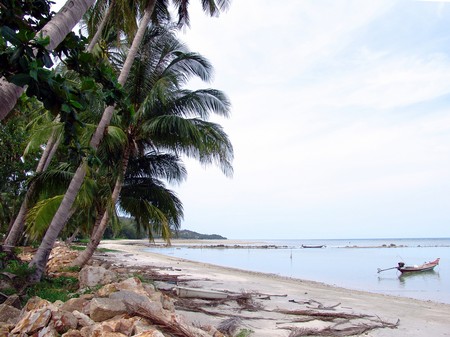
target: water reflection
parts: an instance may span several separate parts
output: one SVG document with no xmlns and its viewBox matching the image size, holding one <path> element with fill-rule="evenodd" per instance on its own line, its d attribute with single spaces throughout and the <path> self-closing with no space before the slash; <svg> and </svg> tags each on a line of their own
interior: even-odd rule
<svg viewBox="0 0 450 337">
<path fill-rule="evenodd" d="M 402 274 L 398 276 L 400 283 L 404 283 L 410 280 L 422 278 L 422 280 L 432 279 L 437 280 L 439 280 L 439 273 L 433 270 L 429 270 L 431 271 L 426 271 L 414 273 L 415 272 L 407 273 L 402 273 Z"/>
</svg>

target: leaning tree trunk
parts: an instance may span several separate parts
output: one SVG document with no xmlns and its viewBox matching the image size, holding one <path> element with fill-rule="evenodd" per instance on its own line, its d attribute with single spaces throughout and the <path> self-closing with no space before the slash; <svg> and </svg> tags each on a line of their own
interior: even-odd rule
<svg viewBox="0 0 450 337">
<path fill-rule="evenodd" d="M 30 263 L 30 267 L 35 267 L 35 271 L 29 280 L 36 283 L 42 278 L 50 253 L 59 234 L 64 227 L 68 219 L 69 212 L 81 187 L 81 185 L 86 174 L 86 162 L 84 161 L 78 168 L 48 229 L 35 255 Z M 148 24 L 149 24 L 156 0 L 150 0 L 147 5 L 144 15 L 140 23 L 139 27 L 120 74 L 118 81 L 123 86 L 127 78 Z M 114 106 L 110 106 L 105 109 L 100 122 L 91 140 L 90 145 L 95 151 L 103 137 L 104 133 L 110 122 L 114 110 Z"/>
<path fill-rule="evenodd" d="M 26 216 L 28 209 L 28 201 L 30 196 L 34 191 L 34 184 L 30 184 L 29 188 L 16 218 L 8 230 L 8 234 L 3 244 L 3 249 L 10 250 L 16 245 L 23 230 Z M 59 145 L 59 137 L 56 146 L 54 142 L 50 148 L 49 144 L 54 137 L 52 136 L 49 140 L 36 170 L 37 173 L 45 171 L 49 165 Z M 111 13 L 112 5 L 114 4 L 111 4 L 108 10 L 94 36 L 86 50 L 91 53 L 93 48 L 99 39 L 109 17 Z M 7 83 L 5 90 L 10 90 L 18 95 L 17 98 L 23 92 L 23 88 Z M 59 37 L 53 40 L 57 41 L 59 39 L 62 41 L 61 37 L 58 31 L 55 30 L 55 24 L 49 26 L 47 30 L 44 26 L 42 32 L 43 34 L 51 32 L 56 32 L 53 34 Z M 68 1 L 58 14 L 63 13 L 68 14 L 63 8 L 68 6 L 72 1 Z M 0 89 L 6 80 L 2 77 L 0 80 Z M 2 98 L 0 95 L 0 101 Z"/>
<path fill-rule="evenodd" d="M 102 19 L 102 20 L 88 46 L 87 49 L 88 52 L 92 52 L 93 49 L 96 44 L 99 40 L 106 24 L 109 19 L 110 15 L 111 15 L 114 4 L 114 1 L 111 1 L 107 12 Z"/>
<path fill-rule="evenodd" d="M 47 50 L 52 50 L 59 45 L 68 33 L 70 33 L 75 26 L 81 19 L 87 10 L 89 8 L 94 4 L 95 0 L 68 0 L 61 9 L 38 33 L 45 37 L 50 37 L 50 43 L 46 47 Z M 9 82 L 3 77 L 0 80 L 0 120 L 4 119 L 13 108 L 24 89 Z"/>
<path fill-rule="evenodd" d="M 28 209 L 28 203 L 31 196 L 34 193 L 35 187 L 34 181 L 29 186 L 26 194 L 22 203 L 19 211 L 14 221 L 2 246 L 4 251 L 11 251 L 12 248 L 16 246 L 23 232 L 25 220 Z M 59 144 L 59 136 L 56 141 L 54 132 L 49 139 L 40 159 L 38 165 L 36 169 L 36 173 L 40 173 L 46 170 Z"/>
<path fill-rule="evenodd" d="M 83 267 L 89 260 L 93 255 L 100 242 L 107 227 L 108 223 L 110 219 L 110 215 L 107 209 L 105 209 L 102 217 L 100 222 L 98 226 L 94 226 L 89 242 L 85 250 L 82 251 L 78 256 L 70 265 L 75 266 Z M 115 186 L 111 198 L 111 202 L 113 206 L 117 203 L 123 184 L 123 178 L 127 169 L 129 160 L 130 150 L 129 144 L 125 149 L 122 161 L 122 172 L 116 180 Z"/>
</svg>

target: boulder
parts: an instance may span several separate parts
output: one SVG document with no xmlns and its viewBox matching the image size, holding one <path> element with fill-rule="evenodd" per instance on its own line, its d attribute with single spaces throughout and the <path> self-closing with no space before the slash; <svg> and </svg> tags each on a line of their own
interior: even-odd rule
<svg viewBox="0 0 450 337">
<path fill-rule="evenodd" d="M 121 290 L 121 291 L 111 294 L 109 298 L 121 301 L 125 306 L 130 314 L 142 313 L 140 309 L 145 308 L 149 311 L 156 315 L 164 315 L 163 310 L 162 303 L 158 301 L 151 301 L 149 297 L 136 293 L 132 291 L 125 290 Z"/>
<path fill-rule="evenodd" d="M 21 309 L 21 304 L 19 296 L 16 294 L 15 294 L 8 296 L 8 297 L 3 304 L 9 305 L 14 307 L 18 309 Z"/>
<path fill-rule="evenodd" d="M 113 272 L 102 267 L 86 266 L 81 270 L 79 274 L 79 278 L 80 288 L 93 287 L 99 285 L 104 285 L 110 283 L 115 282 L 118 278 L 117 274 Z"/>
<path fill-rule="evenodd" d="M 67 311 L 61 310 L 56 311 L 52 312 L 52 316 L 50 322 L 55 329 L 59 334 L 69 331 L 71 329 L 76 329 L 78 324 L 78 320 L 76 316 L 72 313 Z"/>
<path fill-rule="evenodd" d="M 85 307 L 89 305 L 90 299 L 84 298 L 85 297 L 82 297 L 78 298 L 72 298 L 65 302 L 60 308 L 62 310 L 70 312 L 77 311 L 83 312 L 85 308 Z"/>
<path fill-rule="evenodd" d="M 140 294 L 144 295 L 148 295 L 149 293 L 138 278 L 133 277 L 118 283 L 107 284 L 97 291 L 97 296 L 102 297 L 107 297 L 113 293 L 118 291 L 125 290 L 131 291 Z"/>
<path fill-rule="evenodd" d="M 69 331 L 61 335 L 61 337 L 84 337 L 80 331 L 78 330 L 69 330 Z"/>
<path fill-rule="evenodd" d="M 104 331 L 118 332 L 124 334 L 130 337 L 134 328 L 134 319 L 130 318 L 126 318 L 123 316 L 117 316 L 113 318 L 100 323 L 101 326 Z"/>
<path fill-rule="evenodd" d="M 86 337 L 127 337 L 127 335 L 123 334 L 123 333 L 111 331 L 109 327 L 98 324 L 95 324 L 97 325 L 87 327 L 83 327 L 80 331 L 81 332 L 81 336 Z"/>
<path fill-rule="evenodd" d="M 59 337 L 60 335 L 55 329 L 52 325 L 48 325 L 50 326 L 43 327 L 39 332 L 37 335 L 39 336 L 37 337 Z M 19 335 L 22 336 L 22 333 Z"/>
<path fill-rule="evenodd" d="M 14 324 L 18 322 L 19 320 L 20 310 L 10 305 L 4 304 L 5 303 L 1 304 L 0 305 L 0 322 L 5 323 L 9 323 Z"/>
<path fill-rule="evenodd" d="M 14 328 L 14 324 L 9 324 L 4 323 L 0 324 L 0 336 L 3 337 L 7 337 L 11 334 L 8 333 Z"/>
<path fill-rule="evenodd" d="M 89 315 L 91 319 L 97 322 L 106 320 L 111 318 L 115 316 L 123 314 L 127 312 L 127 309 L 122 301 L 118 299 L 108 298 L 94 298 L 90 303 L 90 307 L 89 309 L 90 313 Z"/>
<path fill-rule="evenodd" d="M 22 315 L 26 312 L 38 309 L 54 307 L 56 309 L 51 302 L 48 301 L 40 298 L 40 297 L 35 296 L 31 298 L 30 298 L 23 308 L 22 311 Z"/>
<path fill-rule="evenodd" d="M 76 310 L 75 310 L 71 313 L 77 318 L 79 327 L 80 326 L 83 327 L 95 324 L 95 323 L 90 317 L 83 313 Z"/>
<path fill-rule="evenodd" d="M 25 313 L 25 314 L 17 323 L 15 327 L 11 332 L 12 334 L 16 334 L 20 333 L 21 336 L 26 334 L 31 335 L 41 329 L 47 326 L 50 320 L 52 314 L 50 308 L 41 308 L 37 309 L 34 309 Z"/>
</svg>

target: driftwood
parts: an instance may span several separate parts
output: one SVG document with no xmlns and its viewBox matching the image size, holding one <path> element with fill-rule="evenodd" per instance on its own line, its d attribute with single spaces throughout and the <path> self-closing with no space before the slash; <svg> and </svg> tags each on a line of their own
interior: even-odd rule
<svg viewBox="0 0 450 337">
<path fill-rule="evenodd" d="M 181 337 L 205 337 L 210 335 L 200 329 L 184 324 L 177 315 L 173 315 L 162 309 L 162 306 L 150 301 L 148 298 L 129 291 L 122 291 L 122 299 L 129 313 L 148 319 L 162 330 L 174 336 Z"/>
<path fill-rule="evenodd" d="M 237 331 L 239 327 L 242 323 L 242 319 L 238 317 L 233 317 L 225 320 L 221 322 L 217 328 L 218 331 L 229 336 L 234 336 Z"/>
<path fill-rule="evenodd" d="M 321 329 L 307 328 L 289 327 L 283 328 L 286 329 L 291 330 L 289 337 L 314 336 L 327 336 L 340 337 L 360 335 L 364 334 L 369 331 L 380 328 L 389 328 L 394 329 L 398 327 L 399 321 L 395 323 L 389 323 L 381 320 L 379 321 L 373 321 L 369 323 L 359 324 L 343 328 L 338 328 L 339 324 Z"/>
<path fill-rule="evenodd" d="M 326 310 L 333 310 L 337 307 L 341 305 L 341 303 L 338 303 L 334 305 L 330 306 L 325 306 L 320 302 L 314 300 L 300 301 L 293 300 L 289 300 L 289 302 L 300 304 L 307 304 L 311 306 L 311 305 L 315 305 L 314 307 L 315 309 Z"/>
<path fill-rule="evenodd" d="M 350 319 L 369 318 L 374 316 L 362 314 L 355 314 L 339 312 L 320 312 L 312 310 L 292 310 L 280 309 L 276 309 L 275 312 L 292 315 L 298 315 L 316 317 L 321 319 L 322 318 L 329 318 L 337 319 L 339 318 Z"/>
</svg>

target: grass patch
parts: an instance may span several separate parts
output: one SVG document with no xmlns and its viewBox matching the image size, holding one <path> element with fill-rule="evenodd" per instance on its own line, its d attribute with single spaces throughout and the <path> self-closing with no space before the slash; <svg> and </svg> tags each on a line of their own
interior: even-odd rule
<svg viewBox="0 0 450 337">
<path fill-rule="evenodd" d="M 34 296 L 37 296 L 48 301 L 53 302 L 60 300 L 64 302 L 74 297 L 79 297 L 76 293 L 78 289 L 78 279 L 75 277 L 60 276 L 60 277 L 44 279 L 44 280 L 38 283 L 31 286 L 27 289 L 25 301 Z"/>
<path fill-rule="evenodd" d="M 238 334 L 237 333 L 236 337 L 246 337 L 250 336 L 253 332 L 252 330 L 247 329 L 244 329 L 240 330 Z"/>
<path fill-rule="evenodd" d="M 67 266 L 62 269 L 63 272 L 79 272 L 81 269 L 81 267 L 79 266 Z"/>
<path fill-rule="evenodd" d="M 84 246 L 72 245 L 71 244 L 70 249 L 78 251 L 83 251 L 87 248 Z"/>
</svg>

